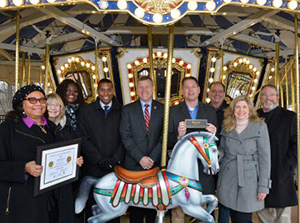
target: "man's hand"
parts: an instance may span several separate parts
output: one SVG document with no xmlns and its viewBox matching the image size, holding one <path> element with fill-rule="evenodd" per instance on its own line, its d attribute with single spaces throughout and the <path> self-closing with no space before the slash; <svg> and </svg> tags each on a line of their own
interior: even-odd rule
<svg viewBox="0 0 300 223">
<path fill-rule="evenodd" d="M 76 163 L 80 168 L 82 166 L 84 161 L 82 156 L 81 156 L 77 158 Z"/>
<path fill-rule="evenodd" d="M 186 134 L 187 130 L 186 122 L 185 121 L 181 121 L 180 123 L 179 121 L 178 130 L 178 138 L 179 140 Z"/>
<path fill-rule="evenodd" d="M 37 166 L 36 161 L 31 161 L 27 163 L 26 162 L 25 168 L 25 172 L 26 172 L 35 177 L 39 177 L 41 174 L 43 169 L 41 165 L 38 165 Z"/>
<path fill-rule="evenodd" d="M 148 169 L 152 168 L 153 164 L 154 166 L 154 161 L 149 157 L 145 156 L 139 161 L 140 165 L 144 168 L 142 169 Z"/>
<path fill-rule="evenodd" d="M 216 134 L 217 130 L 217 129 L 213 124 L 209 123 L 207 123 L 206 130 L 211 133 L 214 134 Z"/>
<path fill-rule="evenodd" d="M 266 198 L 266 194 L 264 193 L 258 193 L 257 199 L 258 201 L 262 201 Z"/>
</svg>

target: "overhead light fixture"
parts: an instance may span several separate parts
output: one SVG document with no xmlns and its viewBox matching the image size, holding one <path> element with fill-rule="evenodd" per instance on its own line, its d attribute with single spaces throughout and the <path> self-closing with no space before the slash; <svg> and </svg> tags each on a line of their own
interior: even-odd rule
<svg viewBox="0 0 300 223">
<path fill-rule="evenodd" d="M 194 0 L 190 0 L 192 1 L 189 1 L 188 5 L 188 9 L 192 11 L 196 10 L 198 6 L 198 3 Z"/>
<path fill-rule="evenodd" d="M 24 2 L 24 0 L 12 0 L 13 4 L 16 6 L 21 6 Z"/>
<path fill-rule="evenodd" d="M 179 18 L 181 14 L 180 10 L 176 9 L 173 9 L 171 12 L 171 16 L 174 20 L 175 19 Z"/>
<path fill-rule="evenodd" d="M 216 8 L 216 3 L 212 1 L 210 1 L 206 3 L 206 6 L 207 10 L 212 11 Z"/>
<path fill-rule="evenodd" d="M 163 18 L 162 14 L 158 13 L 157 13 L 153 15 L 153 21 L 156 23 L 161 23 L 163 19 Z"/>
<path fill-rule="evenodd" d="M 119 9 L 124 10 L 127 8 L 127 1 L 125 0 L 118 0 L 117 5 Z"/>
<path fill-rule="evenodd" d="M 233 0 L 224 0 L 225 3 L 228 3 L 232 1 Z"/>
<path fill-rule="evenodd" d="M 240 0 L 241 2 L 241 3 L 245 4 L 249 2 L 249 0 Z"/>
<path fill-rule="evenodd" d="M 49 4 L 50 3 L 55 3 L 57 1 L 55 0 L 47 0 Z"/>
<path fill-rule="evenodd" d="M 295 0 L 293 0 L 288 3 L 288 8 L 292 10 L 295 10 L 298 6 L 298 2 Z"/>
<path fill-rule="evenodd" d="M 140 8 L 136 8 L 136 11 L 135 9 L 134 13 L 138 18 L 143 18 L 145 14 L 144 10 Z"/>
<path fill-rule="evenodd" d="M 8 4 L 8 0 L 3 0 L 1 1 L 0 2 L 0 9 L 2 7 L 6 7 Z"/>
<path fill-rule="evenodd" d="M 29 0 L 30 3 L 34 5 L 40 3 L 40 0 Z"/>
<path fill-rule="evenodd" d="M 99 7 L 102 9 L 107 9 L 109 6 L 109 4 L 107 0 L 100 0 L 98 3 Z"/>
<path fill-rule="evenodd" d="M 272 5 L 277 8 L 280 8 L 282 6 L 283 2 L 282 0 L 273 0 Z"/>
<path fill-rule="evenodd" d="M 257 4 L 261 6 L 265 5 L 267 1 L 268 0 L 257 0 Z"/>
</svg>

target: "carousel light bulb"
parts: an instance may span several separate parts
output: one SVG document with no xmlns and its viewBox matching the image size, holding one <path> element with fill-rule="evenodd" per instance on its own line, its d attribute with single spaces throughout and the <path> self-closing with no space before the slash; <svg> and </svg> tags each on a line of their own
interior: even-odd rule
<svg viewBox="0 0 300 223">
<path fill-rule="evenodd" d="M 147 58 L 143 58 L 143 63 L 147 63 L 148 62 Z"/>
<path fill-rule="evenodd" d="M 134 87 L 134 83 L 130 82 L 129 85 L 129 87 Z"/>
<path fill-rule="evenodd" d="M 178 105 L 179 103 L 177 100 L 174 104 L 174 105 Z"/>
<path fill-rule="evenodd" d="M 249 65 L 249 68 L 252 69 L 253 67 L 253 65 Z"/>
<path fill-rule="evenodd" d="M 127 68 L 130 69 L 132 68 L 132 65 L 131 64 L 127 64 Z"/>
<path fill-rule="evenodd" d="M 180 67 L 181 66 L 185 63 L 184 62 L 182 59 L 179 63 Z"/>
<path fill-rule="evenodd" d="M 227 66 L 224 66 L 223 69 L 223 71 L 226 71 L 228 69 Z"/>
<path fill-rule="evenodd" d="M 137 60 L 134 61 L 136 62 L 134 62 L 136 66 L 137 66 L 141 63 Z"/>
<path fill-rule="evenodd" d="M 30 3 L 34 5 L 39 3 L 41 1 L 39 0 L 29 0 Z"/>
<path fill-rule="evenodd" d="M 210 103 L 211 99 L 210 98 L 206 98 L 206 103 Z"/>
<path fill-rule="evenodd" d="M 245 4 L 249 2 L 249 0 L 240 0 L 241 2 L 241 3 Z"/>
<path fill-rule="evenodd" d="M 86 67 L 89 68 L 90 68 L 91 64 L 90 63 L 86 63 Z"/>
<path fill-rule="evenodd" d="M 60 69 L 56 71 L 58 72 L 56 73 L 61 74 L 62 73 Z"/>
<path fill-rule="evenodd" d="M 107 9 L 109 5 L 108 1 L 106 0 L 100 0 L 98 3 L 99 7 L 102 9 Z"/>
<path fill-rule="evenodd" d="M 107 59 L 104 55 L 102 58 L 103 63 L 104 62 L 108 61 L 107 60 Z"/>
<path fill-rule="evenodd" d="M 186 77 L 190 77 L 191 75 L 192 74 L 188 73 L 184 76 Z"/>
<path fill-rule="evenodd" d="M 130 92 L 130 94 L 132 97 L 135 96 L 135 92 L 131 91 L 133 92 Z"/>
<path fill-rule="evenodd" d="M 215 72 L 215 68 L 213 67 L 211 68 L 210 69 L 211 74 L 212 73 Z"/>
<path fill-rule="evenodd" d="M 222 0 L 226 3 L 229 3 L 233 0 Z"/>
<path fill-rule="evenodd" d="M 247 60 L 246 58 L 243 58 L 243 59 L 244 64 Z"/>
<path fill-rule="evenodd" d="M 24 0 L 12 0 L 13 4 L 16 6 L 22 6 L 20 5 L 24 4 Z"/>
<path fill-rule="evenodd" d="M 272 69 L 271 67 L 271 72 L 274 72 L 275 70 L 274 66 Z"/>
<path fill-rule="evenodd" d="M 254 85 L 252 88 L 253 92 L 256 88 Z"/>
<path fill-rule="evenodd" d="M 68 68 L 70 66 L 67 64 L 68 63 L 64 64 L 65 68 Z"/>
<path fill-rule="evenodd" d="M 288 3 L 288 8 L 292 10 L 295 10 L 298 6 L 298 2 L 295 0 L 293 0 Z"/>
<path fill-rule="evenodd" d="M 61 76 L 59 79 L 60 83 L 61 82 L 64 80 Z"/>
<path fill-rule="evenodd" d="M 55 3 L 57 1 L 55 0 L 46 0 L 50 3 Z"/>
<path fill-rule="evenodd" d="M 280 8 L 282 6 L 283 2 L 282 0 L 273 0 L 272 5 L 277 8 Z"/>
<path fill-rule="evenodd" d="M 162 53 L 161 52 L 157 52 L 157 56 L 160 57 L 162 56 Z"/>
<path fill-rule="evenodd" d="M 157 13 L 153 15 L 153 21 L 156 23 L 161 23 L 163 19 L 163 18 L 162 14 L 158 13 Z"/>
<path fill-rule="evenodd" d="M 166 53 L 162 56 L 166 59 L 168 56 L 168 54 Z"/>
<path fill-rule="evenodd" d="M 91 68 L 94 72 L 96 68 L 97 67 L 93 66 Z"/>
<path fill-rule="evenodd" d="M 0 9 L 2 7 L 6 7 L 8 4 L 8 0 L 3 0 L 1 1 L 0 2 Z"/>
<path fill-rule="evenodd" d="M 188 9 L 192 11 L 196 10 L 198 6 L 198 3 L 194 0 L 190 0 L 188 4 Z"/>
<path fill-rule="evenodd" d="M 69 63 L 73 62 L 72 61 L 69 57 L 68 62 Z"/>
<path fill-rule="evenodd" d="M 260 74 L 259 70 L 258 72 L 257 70 L 256 75 L 259 76 Z"/>
<path fill-rule="evenodd" d="M 175 63 L 176 61 L 176 59 L 174 58 L 172 58 L 172 63 Z"/>
<path fill-rule="evenodd" d="M 85 62 L 83 60 L 81 63 L 81 66 L 85 66 Z"/>
<path fill-rule="evenodd" d="M 226 75 L 223 75 L 223 80 L 227 79 L 226 78 Z"/>
<path fill-rule="evenodd" d="M 206 3 L 206 6 L 207 10 L 212 11 L 216 8 L 216 3 L 214 1 L 210 1 Z"/>
<path fill-rule="evenodd" d="M 209 78 L 209 82 L 211 83 L 215 80 L 213 78 Z"/>
<path fill-rule="evenodd" d="M 117 5 L 119 9 L 124 10 L 127 8 L 127 1 L 125 0 L 118 0 Z"/>
<path fill-rule="evenodd" d="M 213 57 L 212 60 L 212 62 L 216 62 L 216 57 Z"/>
<path fill-rule="evenodd" d="M 128 76 L 128 78 L 133 78 L 133 74 L 131 73 L 129 73 Z"/>
<path fill-rule="evenodd" d="M 188 64 L 187 67 L 189 69 L 191 69 L 192 65 L 191 67 L 191 64 Z"/>
<path fill-rule="evenodd" d="M 238 63 L 236 62 L 234 62 L 234 67 L 237 67 Z"/>
<path fill-rule="evenodd" d="M 76 62 L 79 62 L 80 60 L 77 56 L 75 59 Z"/>
<path fill-rule="evenodd" d="M 65 67 L 63 66 L 62 65 L 60 69 L 63 71 L 65 70 Z"/>
<path fill-rule="evenodd" d="M 41 67 L 42 70 L 45 70 L 45 66 L 43 64 Z"/>
<path fill-rule="evenodd" d="M 269 79 L 272 79 L 272 76 L 269 76 Z"/>
<path fill-rule="evenodd" d="M 75 60 L 75 57 L 71 57 L 71 59 L 74 63 Z"/>
<path fill-rule="evenodd" d="M 257 4 L 261 6 L 265 5 L 267 1 L 268 0 L 257 0 Z"/>
<path fill-rule="evenodd" d="M 179 18 L 181 14 L 180 10 L 176 9 L 173 9 L 171 12 L 171 16 L 174 20 L 175 19 Z"/>
<path fill-rule="evenodd" d="M 139 18 L 143 18 L 145 14 L 144 10 L 140 8 L 136 8 L 136 10 L 134 12 L 135 16 Z"/>
<path fill-rule="evenodd" d="M 258 81 L 258 79 L 254 79 L 254 83 L 257 83 Z"/>
<path fill-rule="evenodd" d="M 93 75 L 93 79 L 95 80 L 96 79 L 96 75 Z"/>
<path fill-rule="evenodd" d="M 246 64 L 250 64 L 250 60 L 246 60 Z"/>
<path fill-rule="evenodd" d="M 257 69 L 255 66 L 253 69 L 254 73 Z"/>
<path fill-rule="evenodd" d="M 109 70 L 106 66 L 103 70 L 106 74 Z"/>
<path fill-rule="evenodd" d="M 50 82 L 49 81 L 47 85 L 48 85 L 49 88 L 50 86 Z"/>
<path fill-rule="evenodd" d="M 210 88 L 209 89 L 208 87 L 207 92 L 210 92 Z"/>
<path fill-rule="evenodd" d="M 237 61 L 240 63 L 244 62 L 243 61 L 243 59 L 241 58 Z"/>
</svg>

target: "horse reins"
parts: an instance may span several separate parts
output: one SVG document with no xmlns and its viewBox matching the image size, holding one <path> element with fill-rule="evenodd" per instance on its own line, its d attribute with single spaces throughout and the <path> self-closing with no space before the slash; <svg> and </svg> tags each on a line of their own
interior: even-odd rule
<svg viewBox="0 0 300 223">
<path fill-rule="evenodd" d="M 208 151 L 204 152 L 204 150 L 194 136 L 189 137 L 188 139 L 196 148 L 200 153 L 205 160 L 208 164 L 209 169 L 211 167 L 212 167 L 211 161 L 210 161 L 209 157 L 209 153 Z"/>
</svg>

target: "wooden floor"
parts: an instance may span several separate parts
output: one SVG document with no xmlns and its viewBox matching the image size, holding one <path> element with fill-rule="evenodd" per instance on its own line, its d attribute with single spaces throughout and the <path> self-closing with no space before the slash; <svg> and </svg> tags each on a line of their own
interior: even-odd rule
<svg viewBox="0 0 300 223">
<path fill-rule="evenodd" d="M 297 211 L 298 206 L 292 208 L 292 223 L 298 223 L 298 220 L 297 215 L 298 209 Z M 169 210 L 166 214 L 164 223 L 171 223 L 170 220 L 170 215 Z M 121 217 L 121 223 L 129 223 L 128 215 L 127 217 L 126 215 Z M 190 217 L 186 216 L 185 221 L 185 223 L 191 223 L 196 221 L 192 221 L 192 219 Z M 256 214 L 253 214 L 253 223 L 258 223 L 258 222 Z M 217 214 L 217 209 L 216 212 Z"/>
</svg>

